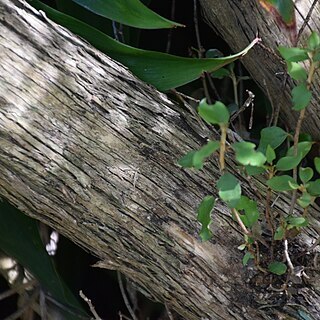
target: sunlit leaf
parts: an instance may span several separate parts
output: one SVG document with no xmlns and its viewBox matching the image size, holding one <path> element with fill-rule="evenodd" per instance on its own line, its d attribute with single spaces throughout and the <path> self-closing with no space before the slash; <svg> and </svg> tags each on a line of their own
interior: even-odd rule
<svg viewBox="0 0 320 320">
<path fill-rule="evenodd" d="M 126 66 L 138 77 L 142 80 L 154 86 L 159 90 L 165 91 L 185 84 L 198 78 L 205 71 L 212 72 L 245 55 L 259 40 L 255 39 L 249 46 L 242 51 L 234 55 L 222 58 L 212 59 L 201 59 L 180 57 L 158 52 L 151 51 L 134 48 L 121 43 L 92 27 L 76 19 L 51 8 L 37 0 L 30 0 L 30 2 L 35 8 L 43 10 L 49 18 L 79 35 L 88 41 L 98 49 Z"/>
<path fill-rule="evenodd" d="M 202 118 L 209 123 L 214 124 L 227 124 L 229 121 L 230 114 L 227 108 L 223 103 L 218 101 L 219 102 L 214 103 L 213 105 L 207 104 L 206 99 L 202 99 L 199 105 L 198 110 L 199 113 Z"/>
<path fill-rule="evenodd" d="M 302 217 L 289 217 L 286 219 L 288 223 L 289 224 L 295 227 L 304 227 L 308 225 L 308 220 L 307 222 L 306 218 Z"/>
<path fill-rule="evenodd" d="M 315 197 L 310 195 L 308 192 L 303 192 L 302 196 L 301 197 L 297 199 L 298 204 L 303 208 L 305 208 L 312 204 L 314 201 Z"/>
<path fill-rule="evenodd" d="M 312 50 L 316 50 L 320 49 L 320 38 L 318 33 L 314 31 L 313 31 L 309 37 L 308 40 L 308 49 Z"/>
<path fill-rule="evenodd" d="M 203 241 L 209 240 L 212 236 L 211 229 L 210 231 L 209 226 L 211 222 L 211 213 L 215 203 L 215 201 L 213 197 L 208 195 L 202 200 L 198 208 L 198 211 L 197 220 L 201 223 L 202 227 L 199 235 Z"/>
<path fill-rule="evenodd" d="M 234 148 L 236 154 L 235 155 L 236 159 L 240 164 L 244 165 L 248 165 L 261 167 L 266 161 L 266 158 L 263 153 L 260 152 L 255 150 L 255 144 L 250 142 L 246 142 L 242 141 L 244 142 L 237 142 L 233 144 L 232 145 L 233 150 Z"/>
<path fill-rule="evenodd" d="M 301 141 L 303 142 L 299 142 L 297 146 L 297 153 L 301 158 L 302 159 L 308 154 L 311 149 L 311 148 L 314 143 L 313 141 Z M 286 156 L 294 156 L 294 146 L 291 146 L 287 152 Z"/>
</svg>

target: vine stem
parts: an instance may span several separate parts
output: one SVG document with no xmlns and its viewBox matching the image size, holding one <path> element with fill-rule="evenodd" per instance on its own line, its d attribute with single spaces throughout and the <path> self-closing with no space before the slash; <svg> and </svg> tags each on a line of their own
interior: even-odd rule
<svg viewBox="0 0 320 320">
<path fill-rule="evenodd" d="M 221 125 L 220 127 L 221 131 L 220 144 L 219 161 L 220 167 L 220 171 L 223 172 L 225 168 L 225 156 L 226 148 L 227 130 L 227 126 L 225 125 Z"/>
</svg>

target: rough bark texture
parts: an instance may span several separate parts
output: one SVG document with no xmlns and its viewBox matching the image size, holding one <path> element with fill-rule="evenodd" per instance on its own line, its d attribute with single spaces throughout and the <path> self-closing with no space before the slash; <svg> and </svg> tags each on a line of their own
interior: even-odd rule
<svg viewBox="0 0 320 320">
<path fill-rule="evenodd" d="M 251 40 L 258 34 L 262 39 L 262 46 L 255 46 L 243 59 L 243 64 L 271 101 L 274 109 L 281 109 L 280 117 L 283 121 L 290 129 L 294 129 L 298 116 L 297 112 L 292 111 L 291 94 L 292 82 L 285 76 L 286 68 L 285 64 L 278 53 L 277 47 L 280 45 L 289 46 L 293 45 L 288 34 L 284 29 L 280 29 L 273 16 L 269 13 L 260 5 L 258 0 L 229 0 L 225 1 L 215 0 L 200 0 L 206 20 L 221 36 L 229 45 L 234 52 L 241 50 Z M 301 35 L 298 40 L 298 46 L 305 45 L 307 37 L 311 34 L 311 30 L 320 31 L 320 5 L 319 1 L 312 9 L 313 0 L 305 0 L 301 1 L 295 1 L 296 5 L 297 31 L 300 30 L 310 10 L 312 10 L 310 18 Z M 320 77 L 318 71 L 313 84 L 313 100 L 306 114 L 307 121 L 303 125 L 303 131 L 310 133 L 315 139 L 320 140 L 319 122 L 320 120 Z"/>
<path fill-rule="evenodd" d="M 210 242 L 200 243 L 198 236 L 199 226 L 195 218 L 196 207 L 204 195 L 212 192 L 212 181 L 218 178 L 217 162 L 211 161 L 201 173 L 181 169 L 175 163 L 187 150 L 198 148 L 212 132 L 205 127 L 201 129 L 192 116 L 181 111 L 162 94 L 137 79 L 122 66 L 96 51 L 89 45 L 62 28 L 45 20 L 39 13 L 17 0 L 0 0 L 0 194 L 27 214 L 48 224 L 98 257 L 101 267 L 117 269 L 133 280 L 144 292 L 158 301 L 162 301 L 188 319 L 281 319 L 287 314 L 297 319 L 304 308 L 316 319 L 320 319 L 319 306 L 320 298 L 315 279 L 310 280 L 314 285 L 313 290 L 310 284 L 297 289 L 290 301 L 297 305 L 257 308 L 270 294 L 275 300 L 282 295 L 275 292 L 264 292 L 241 264 L 242 255 L 236 248 L 241 242 L 241 236 L 236 229 L 228 211 L 221 203 L 215 209 L 214 237 Z M 274 210 L 287 210 L 290 199 L 283 197 L 275 202 Z M 308 244 L 317 233 L 311 228 L 301 241 Z M 243 180 L 243 193 L 255 197 L 255 191 Z M 228 167 L 236 175 L 235 164 L 228 160 Z M 261 188 L 261 182 L 253 180 L 249 183 Z M 317 211 L 314 207 L 310 212 L 316 219 Z M 314 226 L 320 224 L 314 219 Z"/>
</svg>

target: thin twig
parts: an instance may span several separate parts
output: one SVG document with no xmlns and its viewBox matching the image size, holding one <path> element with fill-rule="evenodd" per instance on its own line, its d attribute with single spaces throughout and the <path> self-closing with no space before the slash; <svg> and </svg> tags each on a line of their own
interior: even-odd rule
<svg viewBox="0 0 320 320">
<path fill-rule="evenodd" d="M 123 283 L 121 276 L 121 274 L 118 270 L 117 273 L 118 282 L 122 297 L 127 308 L 133 320 L 138 320 L 138 319 L 135 314 L 133 309 L 132 308 L 130 304 L 124 288 Z"/>
<path fill-rule="evenodd" d="M 284 241 L 284 253 L 289 267 L 291 271 L 292 274 L 294 271 L 294 267 L 291 261 L 288 251 L 288 242 L 286 238 Z"/>
<path fill-rule="evenodd" d="M 20 292 L 21 291 L 30 286 L 33 286 L 37 284 L 37 280 L 33 279 L 28 282 L 12 288 L 0 294 L 0 301 L 13 295 Z"/>
<path fill-rule="evenodd" d="M 174 320 L 173 316 L 170 310 L 169 309 L 168 305 L 165 303 L 165 306 L 166 310 L 169 320 Z"/>
<path fill-rule="evenodd" d="M 297 37 L 296 43 L 298 43 L 300 37 L 306 26 L 307 26 L 310 19 L 313 11 L 318 1 L 319 0 L 314 0 L 303 23 L 299 30 Z M 310 29 L 311 31 L 311 28 Z"/>
<path fill-rule="evenodd" d="M 102 319 L 97 313 L 94 306 L 93 305 L 90 299 L 86 297 L 82 290 L 80 290 L 79 293 L 80 297 L 87 303 L 93 316 L 94 316 L 94 319 L 98 320 L 102 320 Z"/>
<path fill-rule="evenodd" d="M 30 308 L 31 308 L 34 303 L 35 303 L 39 293 L 39 288 L 36 288 L 32 294 L 23 305 L 21 308 L 20 308 L 15 312 L 3 320 L 14 320 L 18 319 Z"/>
</svg>

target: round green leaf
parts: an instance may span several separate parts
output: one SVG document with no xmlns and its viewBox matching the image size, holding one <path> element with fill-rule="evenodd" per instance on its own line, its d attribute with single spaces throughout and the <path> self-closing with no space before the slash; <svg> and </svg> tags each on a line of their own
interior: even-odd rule
<svg viewBox="0 0 320 320">
<path fill-rule="evenodd" d="M 242 264 L 245 266 L 247 265 L 249 260 L 252 259 L 254 259 L 254 256 L 249 252 L 247 252 L 244 256 L 242 260 Z"/>
<path fill-rule="evenodd" d="M 290 226 L 299 227 L 304 227 L 308 225 L 308 221 L 303 217 L 288 217 L 287 220 L 288 224 L 292 225 Z"/>
<path fill-rule="evenodd" d="M 286 171 L 291 170 L 296 167 L 297 167 L 301 160 L 301 157 L 299 156 L 294 157 L 292 156 L 288 156 L 280 158 L 276 165 L 276 169 L 280 171 Z"/>
<path fill-rule="evenodd" d="M 272 126 L 273 127 L 268 127 L 261 130 L 261 135 L 258 150 L 259 151 L 265 154 L 268 145 L 274 149 L 275 149 L 279 146 L 284 142 L 288 135 L 289 134 L 279 127 L 273 126 Z"/>
<path fill-rule="evenodd" d="M 283 176 L 276 176 L 272 178 L 267 181 L 267 184 L 272 190 L 277 191 L 287 191 L 292 190 L 292 188 L 289 184 L 290 181 L 292 184 L 296 184 L 295 180 L 290 176 L 286 175 L 281 175 Z"/>
<path fill-rule="evenodd" d="M 260 167 L 265 163 L 266 159 L 266 158 L 263 153 L 259 152 L 260 151 L 255 151 L 255 147 L 256 147 L 254 143 L 248 142 L 242 141 L 244 142 L 239 142 L 232 144 L 232 146 L 235 151 L 236 155 L 236 159 L 240 164 L 244 165 L 248 165 Z"/>
<path fill-rule="evenodd" d="M 312 196 L 307 192 L 303 192 L 302 196 L 301 197 L 297 199 L 298 204 L 303 208 L 305 208 L 312 204 L 314 200 L 314 197 Z"/>
<path fill-rule="evenodd" d="M 307 89 L 307 87 L 305 83 L 303 83 L 297 86 L 292 89 L 292 94 L 293 110 L 299 111 L 307 107 L 311 100 L 312 96 L 311 92 Z"/>
<path fill-rule="evenodd" d="M 276 230 L 274 236 L 274 240 L 281 240 L 283 239 L 285 235 L 285 231 L 286 231 L 284 227 L 283 226 L 279 226 Z"/>
<path fill-rule="evenodd" d="M 310 195 L 315 196 L 320 196 L 320 179 L 317 179 L 317 180 L 309 182 L 307 185 L 307 191 Z"/>
<path fill-rule="evenodd" d="M 309 167 L 303 168 L 304 167 L 300 167 L 299 170 L 299 177 L 304 184 L 305 184 L 312 178 L 314 173 L 313 174 L 313 169 Z"/>
<path fill-rule="evenodd" d="M 303 81 L 307 79 L 308 76 L 306 71 L 299 63 L 295 62 L 289 62 L 287 63 L 288 67 L 288 72 L 291 77 L 295 80 L 299 81 Z"/>
<path fill-rule="evenodd" d="M 266 151 L 266 158 L 268 163 L 271 164 L 272 164 L 273 160 L 277 157 L 276 156 L 274 149 L 269 145 L 268 144 Z"/>
<path fill-rule="evenodd" d="M 314 31 L 313 31 L 308 39 L 308 49 L 313 50 L 311 51 L 315 50 L 320 49 L 320 38 L 318 33 Z"/>
<path fill-rule="evenodd" d="M 199 106 L 198 110 L 200 115 L 203 119 L 209 123 L 214 124 L 224 125 L 228 124 L 230 115 L 228 110 L 226 106 L 221 102 L 216 102 L 215 104 L 211 105 L 207 104 L 206 99 L 202 99 L 199 105 Z"/>
<path fill-rule="evenodd" d="M 220 198 L 226 202 L 230 208 L 235 208 L 239 201 L 241 196 L 241 187 L 239 182 L 235 177 L 235 176 L 229 173 L 225 173 L 225 174 L 221 176 L 217 183 L 217 187 L 219 191 L 219 194 Z"/>
<path fill-rule="evenodd" d="M 278 275 L 282 275 L 287 272 L 287 267 L 284 263 L 275 261 L 271 263 L 270 263 L 268 267 L 268 270 L 272 273 Z"/>
<path fill-rule="evenodd" d="M 303 61 L 308 59 L 308 54 L 306 50 L 305 49 L 292 47 L 291 48 L 280 46 L 279 45 L 278 49 L 281 55 L 286 61 L 291 62 L 296 62 Z"/>
</svg>

